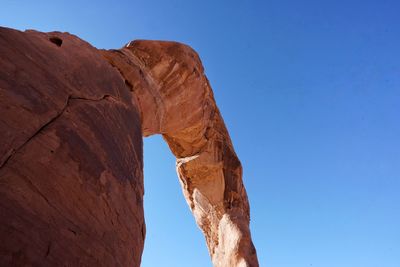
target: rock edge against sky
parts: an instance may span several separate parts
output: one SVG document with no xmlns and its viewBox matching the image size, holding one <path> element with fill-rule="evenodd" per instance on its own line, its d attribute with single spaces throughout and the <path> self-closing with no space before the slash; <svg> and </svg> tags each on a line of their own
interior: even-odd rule
<svg viewBox="0 0 400 267">
<path fill-rule="evenodd" d="M 0 230 L 0 266 L 140 266 L 146 230 L 143 209 L 143 165 L 142 136 L 162 134 L 176 158 L 177 171 L 186 200 L 199 226 L 204 233 L 213 265 L 221 267 L 258 266 L 256 251 L 252 242 L 249 227 L 250 216 L 247 196 L 242 181 L 242 168 L 218 108 L 198 55 L 188 46 L 175 42 L 153 41 L 133 41 L 120 50 L 99 50 L 74 35 L 57 32 L 45 33 L 34 31 L 23 32 L 0 27 L 0 211 L 1 215 Z"/>
</svg>

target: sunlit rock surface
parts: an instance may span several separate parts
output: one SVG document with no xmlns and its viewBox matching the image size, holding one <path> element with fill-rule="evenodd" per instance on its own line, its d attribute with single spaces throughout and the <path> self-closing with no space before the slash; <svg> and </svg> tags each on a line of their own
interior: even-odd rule
<svg viewBox="0 0 400 267">
<path fill-rule="evenodd" d="M 176 158 L 177 171 L 184 195 L 197 223 L 204 233 L 214 266 L 226 267 L 237 266 L 258 266 L 256 254 L 249 231 L 249 207 L 246 192 L 242 182 L 242 167 L 235 153 L 198 55 L 190 47 L 174 42 L 148 41 L 135 41 L 118 50 L 98 50 L 75 36 L 65 33 L 42 33 L 34 31 L 22 32 L 0 27 L 0 241 L 0 266 L 139 266 L 145 237 L 145 228 L 143 210 L 143 170 L 142 135 L 162 134 Z"/>
</svg>

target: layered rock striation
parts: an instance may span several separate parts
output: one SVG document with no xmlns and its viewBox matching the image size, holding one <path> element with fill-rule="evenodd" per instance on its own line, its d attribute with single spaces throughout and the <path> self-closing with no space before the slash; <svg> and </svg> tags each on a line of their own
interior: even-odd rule
<svg viewBox="0 0 400 267">
<path fill-rule="evenodd" d="M 33 31 L 22 32 L 0 27 L 0 240 L 0 266 L 139 266 L 145 237 L 145 227 L 143 211 L 143 174 L 142 137 L 161 133 L 176 158 L 177 171 L 185 198 L 199 226 L 204 233 L 214 267 L 258 266 L 255 248 L 252 243 L 249 228 L 249 205 L 242 179 L 242 167 L 235 153 L 228 133 L 218 109 L 198 55 L 188 46 L 174 42 L 150 41 L 135 41 L 118 50 L 98 50 L 75 36 L 60 32 L 44 33 Z"/>
</svg>

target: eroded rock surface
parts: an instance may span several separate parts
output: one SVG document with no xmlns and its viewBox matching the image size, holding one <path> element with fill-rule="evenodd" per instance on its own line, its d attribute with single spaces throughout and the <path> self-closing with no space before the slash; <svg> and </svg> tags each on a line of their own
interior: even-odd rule
<svg viewBox="0 0 400 267">
<path fill-rule="evenodd" d="M 249 230 L 249 206 L 242 180 L 242 169 L 215 101 L 198 55 L 190 47 L 174 42 L 148 41 L 133 41 L 120 50 L 99 51 L 73 35 L 62 33 L 21 32 L 0 27 L 0 240 L 0 266 L 139 266 L 145 234 L 143 211 L 142 137 L 161 133 L 177 159 L 177 169 L 184 195 L 197 223 L 204 233 L 214 266 L 222 267 L 247 266 L 259 266 Z"/>
<path fill-rule="evenodd" d="M 21 32 L 0 27 L 0 266 L 139 266 L 144 242 L 142 159 L 142 138 L 139 113 L 136 106 L 131 102 L 131 96 L 119 72 L 104 60 L 97 50 L 75 36 L 63 33 Z M 52 42 L 50 38 L 62 41 L 61 47 Z"/>
<path fill-rule="evenodd" d="M 212 91 L 203 69 L 201 62 L 197 54 L 188 46 L 173 42 L 151 41 L 135 41 L 128 44 L 125 48 L 115 51 L 102 51 L 110 63 L 118 68 L 129 84 L 132 84 L 132 90 L 142 114 L 143 135 L 162 134 L 176 158 L 177 171 L 186 200 L 195 217 L 197 223 L 205 235 L 209 250 L 214 266 L 258 266 L 255 248 L 252 243 L 249 228 L 249 205 L 245 189 L 242 182 L 242 167 L 235 153 L 228 133 L 214 99 Z M 151 109 L 150 113 L 144 112 Z"/>
</svg>

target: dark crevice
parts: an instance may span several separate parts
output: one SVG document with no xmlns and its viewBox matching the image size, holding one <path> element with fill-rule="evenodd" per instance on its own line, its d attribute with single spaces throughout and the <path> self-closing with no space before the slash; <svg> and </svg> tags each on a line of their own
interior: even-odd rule
<svg viewBox="0 0 400 267">
<path fill-rule="evenodd" d="M 70 228 L 68 228 L 68 231 L 72 232 L 74 235 L 78 235 L 76 234 L 78 233 Z"/>
<path fill-rule="evenodd" d="M 50 241 L 47 247 L 46 255 L 45 258 L 47 258 L 49 256 L 51 247 L 51 241 Z"/>
<path fill-rule="evenodd" d="M 125 80 L 125 85 L 129 88 L 130 92 L 134 92 L 133 87 L 133 86 L 129 81 L 125 79 L 124 82 Z"/>
<path fill-rule="evenodd" d="M 62 47 L 61 46 L 63 42 L 64 41 L 60 38 L 55 36 L 53 36 L 49 38 L 50 42 L 51 42 L 58 46 L 58 47 Z"/>
<path fill-rule="evenodd" d="M 32 136 L 29 137 L 26 141 L 22 143 L 19 147 L 15 148 L 8 152 L 9 154 L 7 158 L 1 163 L 0 164 L 0 169 L 2 169 L 16 153 L 20 150 L 26 145 L 36 136 L 42 132 L 45 128 L 51 124 L 61 116 L 67 108 L 68 107 L 71 100 L 75 100 L 96 101 L 100 101 L 109 98 L 113 98 L 113 96 L 109 95 L 104 95 L 101 97 L 97 99 L 92 99 L 70 95 L 67 99 L 65 104 L 61 110 L 53 117 L 47 122 L 34 132 Z"/>
</svg>

